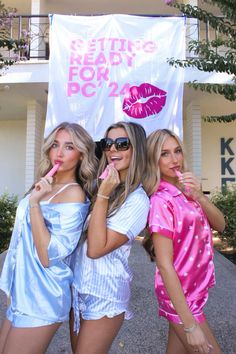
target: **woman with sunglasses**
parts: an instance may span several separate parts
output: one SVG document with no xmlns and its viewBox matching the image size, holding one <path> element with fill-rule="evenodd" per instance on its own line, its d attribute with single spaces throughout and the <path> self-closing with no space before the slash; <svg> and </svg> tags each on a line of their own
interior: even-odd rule
<svg viewBox="0 0 236 354">
<path fill-rule="evenodd" d="M 77 354 L 107 354 L 125 318 L 130 320 L 131 314 L 129 310 L 130 286 L 132 275 L 128 265 L 128 259 L 132 243 L 137 235 L 143 230 L 146 224 L 149 205 L 149 200 L 141 184 L 146 166 L 146 135 L 144 129 L 139 124 L 119 122 L 108 128 L 105 134 L 105 138 L 100 141 L 103 152 L 98 172 L 98 177 L 106 167 L 107 175 L 104 179 L 97 179 L 97 192 L 92 203 L 92 211 L 88 220 L 87 239 L 82 246 L 78 248 L 74 269 L 73 303 L 74 333 L 72 329 L 73 317 L 71 321 L 71 338 L 73 352 Z"/>
</svg>

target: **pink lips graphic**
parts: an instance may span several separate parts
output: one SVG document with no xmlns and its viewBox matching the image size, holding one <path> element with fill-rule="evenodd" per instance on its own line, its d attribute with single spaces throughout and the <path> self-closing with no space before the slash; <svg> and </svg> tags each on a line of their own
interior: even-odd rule
<svg viewBox="0 0 236 354">
<path fill-rule="evenodd" d="M 166 92 L 148 83 L 144 83 L 139 86 L 131 86 L 129 92 L 129 96 L 124 99 L 123 104 L 123 111 L 129 116 L 135 118 L 143 118 L 159 113 L 165 105 L 166 101 Z"/>
</svg>

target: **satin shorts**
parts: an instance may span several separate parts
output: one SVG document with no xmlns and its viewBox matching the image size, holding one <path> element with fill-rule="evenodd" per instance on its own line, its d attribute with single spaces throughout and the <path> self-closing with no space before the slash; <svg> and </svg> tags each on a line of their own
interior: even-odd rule
<svg viewBox="0 0 236 354">
<path fill-rule="evenodd" d="M 183 324 L 180 318 L 176 312 L 172 304 L 169 300 L 158 299 L 159 305 L 159 316 L 165 317 L 168 321 L 179 324 Z M 203 312 L 203 308 L 207 301 L 208 297 L 209 296 L 205 296 L 204 298 L 193 301 L 187 301 L 190 310 L 192 314 L 198 323 L 202 323 L 206 320 L 205 316 Z"/>
<path fill-rule="evenodd" d="M 13 311 L 11 307 L 12 306 L 9 306 L 6 313 L 6 317 L 11 323 L 13 327 L 25 328 L 29 328 L 45 326 L 51 325 L 55 323 L 55 322 L 50 321 L 33 317 L 22 313 L 18 311 Z"/>
</svg>

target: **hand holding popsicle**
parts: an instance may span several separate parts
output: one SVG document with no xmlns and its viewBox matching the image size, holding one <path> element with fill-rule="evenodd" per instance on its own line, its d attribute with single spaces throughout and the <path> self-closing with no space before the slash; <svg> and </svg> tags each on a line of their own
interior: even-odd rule
<svg viewBox="0 0 236 354">
<path fill-rule="evenodd" d="M 57 171 L 61 165 L 61 162 L 57 162 L 59 163 L 56 163 L 48 173 L 47 173 L 45 177 L 52 177 Z"/>
<path fill-rule="evenodd" d="M 187 173 L 187 171 L 182 174 L 179 170 L 174 169 L 175 173 L 179 180 L 179 181 L 183 186 L 184 187 L 183 192 L 189 196 L 194 200 L 198 200 L 202 198 L 204 195 L 202 191 L 202 189 L 201 184 L 199 180 L 193 173 L 189 171 Z"/>
<path fill-rule="evenodd" d="M 108 165 L 107 166 L 100 176 L 98 177 L 101 179 L 105 179 L 107 177 L 109 170 L 108 172 L 108 167 L 109 165 L 114 166 L 114 162 L 112 162 Z"/>
<path fill-rule="evenodd" d="M 99 177 L 100 179 L 104 179 L 103 180 L 99 187 L 97 196 L 98 195 L 102 195 L 107 197 L 111 197 L 110 196 L 114 190 L 120 183 L 120 181 L 119 172 L 116 170 L 114 161 L 113 161 L 107 165 L 105 169 L 101 175 Z M 107 199 L 109 198 L 104 198 Z"/>
<path fill-rule="evenodd" d="M 51 169 L 45 176 L 46 177 L 53 177 L 61 165 L 61 163 L 59 162 L 55 164 Z M 39 191 L 40 190 L 40 186 L 38 185 L 35 186 L 36 191 Z"/>
<path fill-rule="evenodd" d="M 183 175 L 179 170 L 175 169 L 174 170 L 174 171 L 177 177 L 183 179 Z M 184 191 L 188 193 L 190 190 L 189 188 L 185 186 L 183 182 L 181 180 L 181 182 L 184 186 Z"/>
</svg>

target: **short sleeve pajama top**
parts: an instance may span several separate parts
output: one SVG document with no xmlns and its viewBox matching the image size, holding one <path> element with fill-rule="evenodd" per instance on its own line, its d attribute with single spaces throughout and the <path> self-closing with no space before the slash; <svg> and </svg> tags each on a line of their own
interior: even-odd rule
<svg viewBox="0 0 236 354">
<path fill-rule="evenodd" d="M 151 233 L 157 233 L 172 240 L 173 244 L 173 265 L 181 283 L 187 303 L 192 313 L 198 322 L 204 321 L 205 319 L 202 309 L 206 302 L 208 297 L 208 289 L 214 286 L 215 282 L 215 276 L 213 260 L 213 247 L 211 230 L 207 219 L 199 203 L 189 198 L 173 185 L 162 179 L 158 189 L 151 197 L 150 202 L 150 210 L 148 219 L 149 229 Z M 165 317 L 170 321 L 177 323 L 182 323 L 174 308 L 162 280 L 159 270 L 156 268 L 155 285 L 155 289 L 159 305 L 159 315 Z"/>
</svg>

